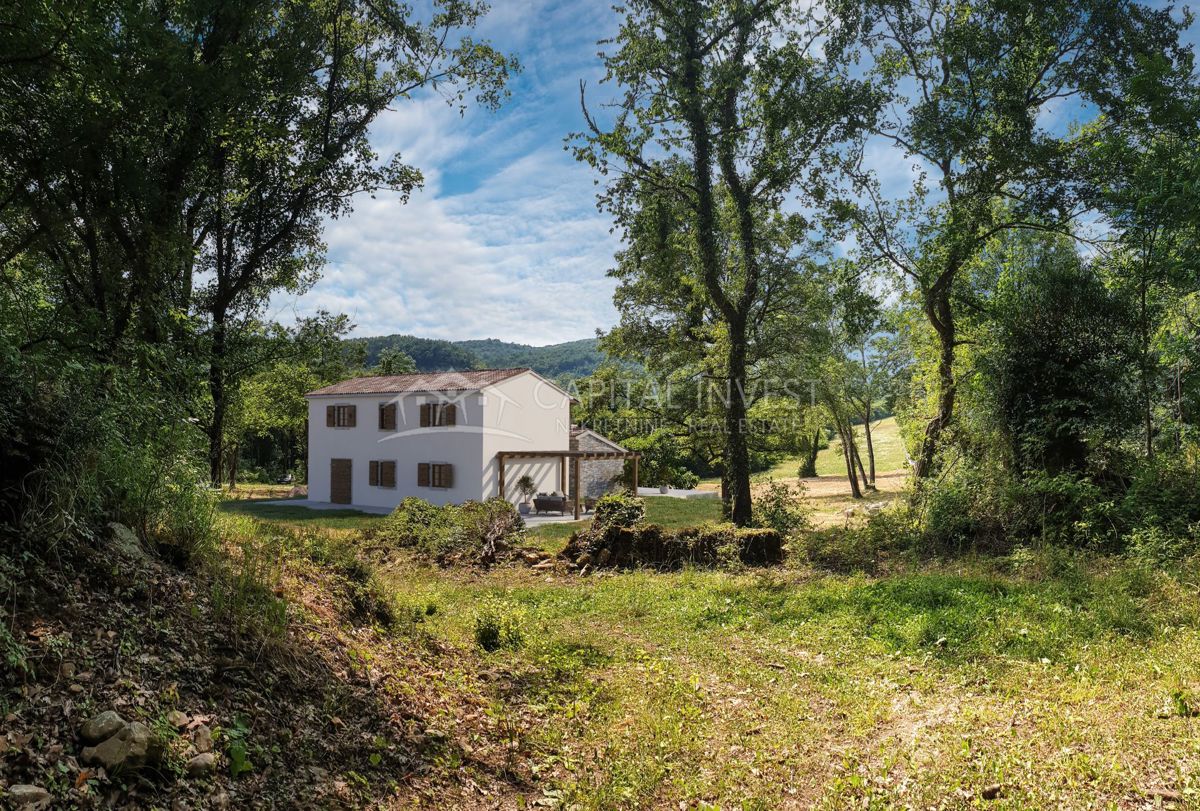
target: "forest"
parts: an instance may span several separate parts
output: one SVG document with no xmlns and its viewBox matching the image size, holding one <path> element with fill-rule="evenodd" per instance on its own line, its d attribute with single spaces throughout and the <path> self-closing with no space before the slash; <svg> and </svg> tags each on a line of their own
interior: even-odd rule
<svg viewBox="0 0 1200 811">
<path fill-rule="evenodd" d="M 417 116 L 429 98 L 459 113 L 521 106 L 523 59 L 480 34 L 496 11 L 479 0 L 17 1 L 0 10 L 0 676 L 0 795 L 14 808 L 1187 808 L 1200 806 L 1200 104 L 1193 17 L 1185 8 L 1126 0 L 628 0 L 613 9 L 615 34 L 595 45 L 604 80 L 571 88 L 577 126 L 554 145 L 594 179 L 595 204 L 620 243 L 606 268 L 617 319 L 590 338 L 544 347 L 487 339 L 468 324 L 459 340 L 357 334 L 351 314 L 321 310 L 280 321 L 275 296 L 305 296 L 328 271 L 325 231 L 383 193 L 403 219 L 430 171 L 372 139 L 384 115 Z M 504 498 L 442 506 L 407 498 L 390 514 L 304 508 L 309 391 L 350 378 L 529 365 L 574 395 L 571 419 L 640 454 L 641 478 L 663 495 L 611 492 L 581 521 L 531 522 Z M 715 496 L 671 499 L 668 488 Z"/>
</svg>

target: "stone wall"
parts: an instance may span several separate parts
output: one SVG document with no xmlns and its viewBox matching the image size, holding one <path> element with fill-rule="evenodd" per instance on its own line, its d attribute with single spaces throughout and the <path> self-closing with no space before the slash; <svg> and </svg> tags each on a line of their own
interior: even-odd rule
<svg viewBox="0 0 1200 811">
<path fill-rule="evenodd" d="M 620 488 L 625 463 L 622 459 L 608 460 L 589 460 L 585 459 L 580 462 L 580 474 L 583 480 L 582 496 L 595 498 Z M 614 450 L 611 446 L 586 433 L 571 437 L 571 449 L 576 450 L 606 452 Z M 572 469 L 571 478 L 571 493 L 575 491 L 574 473 Z"/>
</svg>

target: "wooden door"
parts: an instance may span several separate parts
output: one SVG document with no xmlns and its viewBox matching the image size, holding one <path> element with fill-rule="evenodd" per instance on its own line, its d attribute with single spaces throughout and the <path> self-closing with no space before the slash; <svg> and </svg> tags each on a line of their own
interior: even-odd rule
<svg viewBox="0 0 1200 811">
<path fill-rule="evenodd" d="M 350 504 L 352 497 L 352 463 L 350 459 L 331 459 L 331 503 Z"/>
</svg>

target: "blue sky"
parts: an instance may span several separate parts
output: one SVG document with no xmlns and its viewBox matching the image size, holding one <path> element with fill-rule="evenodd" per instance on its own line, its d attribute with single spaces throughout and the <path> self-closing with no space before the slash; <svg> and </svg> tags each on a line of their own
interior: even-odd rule
<svg viewBox="0 0 1200 811">
<path fill-rule="evenodd" d="M 617 321 L 611 298 L 615 283 L 605 276 L 618 246 L 609 217 L 595 209 L 595 174 L 564 150 L 564 137 L 583 128 L 578 99 L 579 80 L 587 81 L 591 103 L 610 97 L 613 88 L 598 85 L 602 74 L 597 41 L 614 34 L 619 21 L 608 0 L 492 0 L 492 10 L 475 33 L 522 60 L 523 71 L 510 83 L 511 97 L 497 113 L 472 107 L 463 116 L 434 94 L 399 103 L 376 122 L 371 139 L 381 156 L 396 152 L 425 173 L 425 186 L 404 205 L 390 193 L 357 199 L 354 213 L 326 224 L 327 261 L 321 281 L 303 296 L 275 299 L 272 316 L 284 321 L 322 309 L 351 316 L 357 336 L 399 333 L 454 340 L 490 337 L 537 345 L 589 337 Z M 901 192 L 914 180 L 915 166 L 901 154 L 881 144 L 870 160 L 888 192 Z M 1187 39 L 1195 42 L 1198 27 L 1194 24 Z"/>
<path fill-rule="evenodd" d="M 617 320 L 611 300 L 614 284 L 605 276 L 619 241 L 610 233 L 611 219 L 596 210 L 593 172 L 563 149 L 565 135 L 582 129 L 577 85 L 582 78 L 595 90 L 602 73 L 596 40 L 615 33 L 617 20 L 607 0 L 492 0 L 492 10 L 476 33 L 501 49 L 518 55 L 524 68 L 511 84 L 511 97 L 498 112 L 470 108 L 464 116 L 434 96 L 399 103 L 373 126 L 372 141 L 381 156 L 395 152 L 424 172 L 426 183 L 405 205 L 389 194 L 357 199 L 354 213 L 326 224 L 327 262 L 321 282 L 301 297 L 276 300 L 273 316 L 284 321 L 322 309 L 349 314 L 359 336 L 399 333 L 446 339 L 496 338 L 538 345 L 589 337 Z"/>
</svg>

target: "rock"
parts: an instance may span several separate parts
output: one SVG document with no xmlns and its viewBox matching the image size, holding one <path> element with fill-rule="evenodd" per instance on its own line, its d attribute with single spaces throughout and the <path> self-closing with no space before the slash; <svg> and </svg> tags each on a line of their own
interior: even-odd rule
<svg viewBox="0 0 1200 811">
<path fill-rule="evenodd" d="M 211 752 L 203 752 L 190 759 L 187 765 L 187 773 L 189 777 L 198 778 L 210 775 L 216 770 L 216 755 Z"/>
<path fill-rule="evenodd" d="M 167 722 L 177 730 L 181 729 L 187 725 L 190 719 L 187 714 L 177 710 L 172 710 L 167 715 Z"/>
<path fill-rule="evenodd" d="M 545 570 L 554 568 L 554 561 L 549 559 L 548 560 L 544 560 L 532 566 L 533 569 L 540 570 Z"/>
<path fill-rule="evenodd" d="M 9 787 L 8 796 L 13 808 L 30 810 L 48 808 L 51 804 L 53 799 L 49 792 L 39 786 L 27 784 L 17 784 Z"/>
<path fill-rule="evenodd" d="M 212 751 L 213 747 L 212 733 L 209 727 L 205 725 L 201 725 L 194 731 L 192 741 L 198 753 L 207 753 Z"/>
<path fill-rule="evenodd" d="M 993 800 L 999 797 L 1003 788 L 1001 784 L 993 784 L 985 787 L 981 793 L 981 797 L 985 800 Z"/>
<path fill-rule="evenodd" d="M 112 710 L 108 710 L 97 715 L 85 722 L 80 729 L 80 736 L 85 744 L 93 745 L 101 743 L 111 737 L 126 726 L 127 722 L 116 712 Z"/>
<path fill-rule="evenodd" d="M 127 526 L 118 522 L 110 522 L 108 526 L 110 533 L 109 541 L 112 548 L 124 557 L 135 560 L 146 559 L 146 552 L 135 532 Z"/>
<path fill-rule="evenodd" d="M 161 744 L 149 729 L 139 722 L 133 722 L 123 727 L 115 734 L 96 746 L 83 748 L 80 758 L 86 763 L 103 766 L 107 771 L 136 770 L 147 764 L 156 761 L 161 753 Z"/>
</svg>

